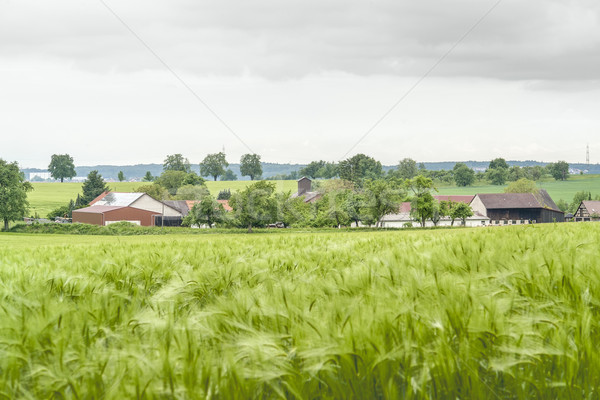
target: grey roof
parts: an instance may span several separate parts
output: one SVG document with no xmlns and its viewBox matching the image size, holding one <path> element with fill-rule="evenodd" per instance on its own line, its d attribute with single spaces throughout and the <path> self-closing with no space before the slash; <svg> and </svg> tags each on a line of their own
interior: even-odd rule
<svg viewBox="0 0 600 400">
<path fill-rule="evenodd" d="M 124 207 L 129 206 L 145 194 L 146 193 L 130 193 L 114 192 L 110 192 L 93 204 L 96 206 L 119 206 Z"/>
<path fill-rule="evenodd" d="M 487 209 L 504 209 L 527 208 L 535 209 L 538 208 L 542 208 L 549 209 L 554 211 L 561 212 L 549 195 L 544 189 L 540 189 L 537 194 L 527 193 L 507 193 L 485 194 L 479 194 L 477 195 Z"/>
<path fill-rule="evenodd" d="M 582 203 L 586 209 L 590 216 L 596 214 L 600 215 L 600 201 L 586 200 L 588 201 L 583 201 Z"/>
<path fill-rule="evenodd" d="M 190 209 L 186 200 L 164 200 L 163 203 L 175 209 L 181 213 L 183 217 L 187 216 L 189 212 Z"/>
</svg>

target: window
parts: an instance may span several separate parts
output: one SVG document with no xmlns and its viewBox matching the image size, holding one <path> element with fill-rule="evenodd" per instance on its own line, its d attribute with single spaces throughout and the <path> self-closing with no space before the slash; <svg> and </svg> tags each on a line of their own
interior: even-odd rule
<svg viewBox="0 0 600 400">
<path fill-rule="evenodd" d="M 504 220 L 503 223 L 505 225 L 509 224 L 508 223 L 508 220 Z"/>
<path fill-rule="evenodd" d="M 512 220 L 512 223 L 513 225 L 518 223 L 517 222 L 516 220 Z"/>
</svg>

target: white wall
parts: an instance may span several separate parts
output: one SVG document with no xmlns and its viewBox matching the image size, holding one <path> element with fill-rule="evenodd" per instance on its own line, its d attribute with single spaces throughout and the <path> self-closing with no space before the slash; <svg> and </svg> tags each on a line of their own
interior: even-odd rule
<svg viewBox="0 0 600 400">
<path fill-rule="evenodd" d="M 160 202 L 154 199 L 150 196 L 145 194 L 137 200 L 133 202 L 130 206 L 133 207 L 145 210 L 152 211 L 158 214 L 163 214 L 163 203 Z M 170 207 L 171 206 L 164 205 L 164 216 L 172 217 L 181 216 L 180 212 Z"/>
</svg>

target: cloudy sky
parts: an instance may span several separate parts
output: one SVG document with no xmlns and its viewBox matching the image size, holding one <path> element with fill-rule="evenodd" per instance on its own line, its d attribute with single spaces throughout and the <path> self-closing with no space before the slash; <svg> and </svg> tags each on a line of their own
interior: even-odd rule
<svg viewBox="0 0 600 400">
<path fill-rule="evenodd" d="M 389 165 L 407 156 L 419 161 L 513 159 L 585 161 L 585 147 L 589 142 L 592 162 L 600 162 L 600 4 L 599 0 L 503 0 L 494 8 L 498 0 L 123 0 L 0 0 L 0 158 L 18 162 L 23 167 L 46 167 L 53 153 L 70 153 L 78 165 L 160 163 L 168 153 L 182 153 L 196 164 L 207 154 L 225 149 L 230 162 L 237 162 L 242 154 L 252 151 L 262 155 L 263 161 L 303 163 L 318 159 L 335 161 L 359 152 L 369 154 Z M 360 138 L 406 93 L 411 92 L 358 144 Z M 480 23 L 442 60 L 443 56 L 481 19 Z M 433 71 L 413 87 L 441 59 Z"/>
</svg>

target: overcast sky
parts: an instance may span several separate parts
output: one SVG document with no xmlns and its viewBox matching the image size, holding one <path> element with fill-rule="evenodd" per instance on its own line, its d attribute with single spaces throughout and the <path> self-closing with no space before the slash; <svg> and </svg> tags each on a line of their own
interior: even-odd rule
<svg viewBox="0 0 600 400">
<path fill-rule="evenodd" d="M 390 165 L 407 156 L 421 161 L 505 159 L 584 162 L 586 143 L 590 145 L 592 163 L 600 162 L 600 0 L 503 0 L 350 154 L 345 154 L 498 0 L 166 0 L 104 1 L 252 150 L 266 161 L 304 163 L 318 159 L 334 161 L 358 153 L 368 154 Z M 0 158 L 18 162 L 23 167 L 46 167 L 53 153 L 70 153 L 77 165 L 161 163 L 167 154 L 182 153 L 196 164 L 207 154 L 225 150 L 230 162 L 239 162 L 240 155 L 250 152 L 99 0 L 0 0 Z"/>
</svg>

